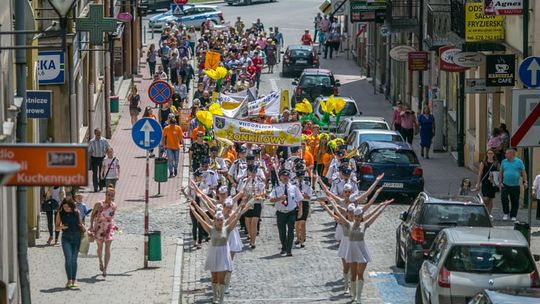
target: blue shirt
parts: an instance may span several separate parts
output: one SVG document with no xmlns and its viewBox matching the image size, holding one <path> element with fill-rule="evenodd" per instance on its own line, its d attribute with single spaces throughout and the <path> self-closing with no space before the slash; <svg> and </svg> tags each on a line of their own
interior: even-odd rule
<svg viewBox="0 0 540 304">
<path fill-rule="evenodd" d="M 88 212 L 88 208 L 84 202 L 80 202 L 82 203 L 76 203 L 76 206 L 79 211 L 79 214 L 82 221 L 84 222 L 86 216 Z"/>
<path fill-rule="evenodd" d="M 503 179 L 502 181 L 504 185 L 511 186 L 519 186 L 520 176 L 521 178 L 521 173 L 525 168 L 523 163 L 520 159 L 515 157 L 512 161 L 508 161 L 508 159 L 504 159 L 501 164 L 501 168 L 503 175 Z"/>
</svg>

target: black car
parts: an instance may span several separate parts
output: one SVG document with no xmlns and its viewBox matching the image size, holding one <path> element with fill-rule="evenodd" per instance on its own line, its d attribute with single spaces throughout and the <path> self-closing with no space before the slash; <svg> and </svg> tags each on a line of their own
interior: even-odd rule
<svg viewBox="0 0 540 304">
<path fill-rule="evenodd" d="M 469 196 L 433 196 L 423 191 L 408 209 L 400 214 L 401 223 L 396 230 L 396 249 L 395 258 L 397 267 L 404 267 L 405 282 L 412 283 L 418 281 L 418 273 L 423 261 L 424 253 L 427 253 L 438 233 L 445 228 L 458 226 L 489 227 L 493 227 L 490 217 L 480 196 L 473 197 Z"/>
<path fill-rule="evenodd" d="M 291 105 L 293 108 L 297 101 L 301 101 L 305 98 L 313 103 L 317 97 L 323 96 L 324 97 L 333 95 L 336 96 L 339 94 L 338 88 L 340 85 L 339 81 L 335 79 L 333 74 L 330 70 L 324 69 L 315 69 L 312 68 L 308 69 L 304 69 L 299 79 L 295 79 L 292 83 L 292 85 L 296 86 L 291 99 Z"/>
<path fill-rule="evenodd" d="M 304 69 L 309 68 L 319 68 L 319 60 L 316 49 L 312 46 L 300 45 L 289 45 L 283 54 L 282 67 L 282 76 L 287 77 L 294 74 L 295 75 L 300 74 Z"/>
<path fill-rule="evenodd" d="M 141 0 L 141 5 L 146 6 L 148 11 L 154 11 L 163 9 L 167 9 L 168 10 L 173 2 L 170 0 Z"/>
</svg>

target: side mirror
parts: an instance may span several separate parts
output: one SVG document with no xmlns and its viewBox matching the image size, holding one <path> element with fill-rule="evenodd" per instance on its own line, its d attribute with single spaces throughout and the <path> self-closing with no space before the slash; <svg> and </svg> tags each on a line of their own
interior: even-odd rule
<svg viewBox="0 0 540 304">
<path fill-rule="evenodd" d="M 339 81 L 335 81 L 335 85 L 336 87 L 340 87 L 341 85 Z"/>
<path fill-rule="evenodd" d="M 408 212 L 406 211 L 404 211 L 400 213 L 399 218 L 403 221 L 405 221 L 407 218 Z"/>
<path fill-rule="evenodd" d="M 363 112 L 361 111 L 357 112 L 360 114 L 358 115 L 363 115 Z"/>
<path fill-rule="evenodd" d="M 534 261 L 538 262 L 539 260 L 540 262 L 540 255 L 536 254 L 533 254 L 533 257 Z"/>
<path fill-rule="evenodd" d="M 297 86 L 298 84 L 298 82 L 296 80 L 292 82 L 292 85 Z"/>
</svg>

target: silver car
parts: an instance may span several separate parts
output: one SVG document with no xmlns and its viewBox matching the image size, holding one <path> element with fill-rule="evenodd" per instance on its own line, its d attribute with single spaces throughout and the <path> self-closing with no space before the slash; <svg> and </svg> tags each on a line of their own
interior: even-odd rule
<svg viewBox="0 0 540 304">
<path fill-rule="evenodd" d="M 517 288 L 540 287 L 540 277 L 526 240 L 520 232 L 516 230 L 498 228 L 464 227 L 443 229 L 436 238 L 419 271 L 419 282 L 416 292 L 416 303 L 429 303 L 433 304 L 446 303 L 465 303 L 474 297 L 476 293 L 485 289 L 498 288 Z"/>
<path fill-rule="evenodd" d="M 354 130 L 360 129 L 379 130 L 390 130 L 389 125 L 383 117 L 369 116 L 358 116 L 356 117 L 350 117 L 341 121 L 338 128 L 337 127 L 336 136 L 340 137 L 345 138 Z"/>
<path fill-rule="evenodd" d="M 343 99 L 345 102 L 345 106 L 341 112 L 340 121 L 363 114 L 360 112 L 356 102 L 352 97 L 338 97 Z M 324 115 L 320 104 L 321 96 L 314 101 L 314 113 L 318 116 L 322 118 Z M 331 115 L 330 114 L 329 121 L 330 121 L 328 125 L 325 129 L 326 130 L 333 132 L 338 128 L 336 125 L 336 117 Z M 328 97 L 321 97 L 324 101 L 328 100 Z"/>
<path fill-rule="evenodd" d="M 480 292 L 471 299 L 468 304 L 530 304 L 536 304 L 540 303 L 540 289 L 530 288 L 524 289 L 513 289 L 491 290 L 485 290 Z"/>
<path fill-rule="evenodd" d="M 403 138 L 399 132 L 392 130 L 365 129 L 357 129 L 350 132 L 350 133 L 346 140 L 346 143 L 349 150 L 359 147 L 361 143 L 368 141 L 374 141 L 397 142 L 404 142 Z"/>
</svg>

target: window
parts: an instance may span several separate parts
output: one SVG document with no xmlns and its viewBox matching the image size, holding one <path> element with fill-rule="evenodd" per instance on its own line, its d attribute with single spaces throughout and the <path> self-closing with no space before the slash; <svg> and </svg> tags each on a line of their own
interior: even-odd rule
<svg viewBox="0 0 540 304">
<path fill-rule="evenodd" d="M 393 164 L 418 164 L 418 160 L 416 156 L 413 151 L 389 148 L 383 148 L 381 149 L 373 150 L 370 155 L 368 161 L 372 163 Z"/>
<path fill-rule="evenodd" d="M 433 244 L 430 252 L 429 253 L 429 259 L 432 263 L 436 265 L 440 259 L 447 246 L 447 239 L 445 234 L 441 232 L 437 237 Z"/>
<path fill-rule="evenodd" d="M 302 78 L 300 84 L 301 87 L 303 87 L 324 86 L 328 87 L 333 85 L 333 82 L 329 75 L 308 75 L 303 77 Z"/>
<path fill-rule="evenodd" d="M 337 132 L 338 133 L 345 133 L 347 129 L 347 125 L 350 123 L 347 121 L 342 121 L 339 126 Z M 319 113 L 320 111 L 320 105 L 319 107 Z"/>
<path fill-rule="evenodd" d="M 512 274 L 529 273 L 535 270 L 534 262 L 532 261 L 528 247 L 496 246 L 498 245 L 458 245 L 453 247 L 445 262 L 445 267 L 450 271 L 480 273 L 505 274 Z"/>
<path fill-rule="evenodd" d="M 417 214 L 424 202 L 424 199 L 420 197 L 419 197 L 410 208 L 408 211 L 407 216 L 407 220 L 409 220 L 415 217 L 416 217 Z"/>
<path fill-rule="evenodd" d="M 364 121 L 359 121 L 352 123 L 350 130 L 363 129 L 371 129 L 388 130 L 388 125 L 384 122 Z"/>
<path fill-rule="evenodd" d="M 351 146 L 355 146 L 356 140 L 355 142 L 356 137 L 356 133 L 351 133 L 348 137 L 346 142 L 347 144 L 347 145 Z"/>
<path fill-rule="evenodd" d="M 423 224 L 428 225 L 439 225 L 448 226 L 452 225 L 459 226 L 490 227 L 492 226 L 487 213 L 483 205 L 450 204 L 427 204 L 425 210 L 422 221 Z"/>
<path fill-rule="evenodd" d="M 353 116 L 357 114 L 358 113 L 355 103 L 354 105 L 354 101 L 350 101 L 352 102 L 346 102 L 341 115 L 344 116 Z"/>
<path fill-rule="evenodd" d="M 394 141 L 403 142 L 403 138 L 399 135 L 393 134 L 362 134 L 360 137 L 360 142 L 373 141 L 380 141 L 387 142 Z"/>
</svg>

